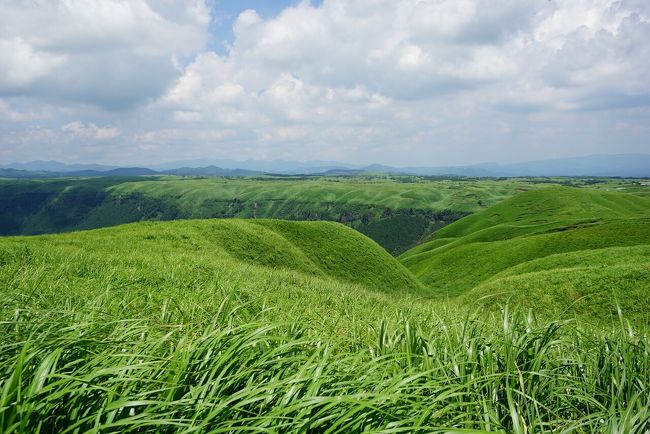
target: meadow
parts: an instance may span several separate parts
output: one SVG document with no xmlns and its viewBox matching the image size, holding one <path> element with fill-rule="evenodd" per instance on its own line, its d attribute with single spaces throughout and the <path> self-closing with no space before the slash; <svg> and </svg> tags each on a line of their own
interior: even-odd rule
<svg viewBox="0 0 650 434">
<path fill-rule="evenodd" d="M 294 220 L 324 220 L 341 222 L 356 229 L 372 238 L 393 254 L 402 253 L 433 231 L 466 215 L 503 200 L 519 191 L 553 185 L 539 180 L 430 179 L 410 177 L 373 176 L 359 177 L 329 177 L 197 178 L 171 177 L 112 178 L 73 178 L 69 179 L 0 181 L 0 234 L 11 235 L 52 233 L 112 226 L 144 220 L 163 220 L 207 218 L 268 218 Z"/>
<path fill-rule="evenodd" d="M 649 287 L 650 271 L 650 198 L 626 193 L 561 187 L 521 193 L 490 208 L 462 219 L 436 232 L 430 239 L 400 256 L 400 261 L 425 284 L 435 289 L 439 295 L 465 300 L 482 300 L 496 308 L 508 299 L 517 305 L 552 312 L 553 317 L 575 315 L 598 322 L 616 320 L 619 309 L 623 309 L 630 320 L 647 325 L 650 321 L 646 306 L 650 305 Z"/>
<path fill-rule="evenodd" d="M 650 342 L 647 319 L 650 241 L 646 228 L 649 197 L 602 188 L 561 188 L 554 182 L 510 195 L 435 232 L 428 240 L 397 258 L 357 231 L 336 222 L 221 219 L 142 222 L 81 232 L 0 238 L 0 333 L 0 431 L 9 433 L 146 432 L 301 432 L 305 433 L 404 432 L 475 433 L 643 433 L 650 430 Z"/>
<path fill-rule="evenodd" d="M 644 195 L 649 189 L 638 181 L 600 178 L 529 178 L 511 179 L 433 178 L 376 174 L 361 176 L 300 177 L 274 176 L 247 178 L 158 176 L 0 180 L 0 235 L 28 235 L 63 232 L 113 226 L 136 221 L 214 218 L 268 218 L 292 220 L 321 220 L 341 222 L 365 234 L 394 255 L 402 254 L 439 229 L 469 214 L 475 213 L 500 202 L 519 192 L 561 186 L 585 187 Z"/>
</svg>

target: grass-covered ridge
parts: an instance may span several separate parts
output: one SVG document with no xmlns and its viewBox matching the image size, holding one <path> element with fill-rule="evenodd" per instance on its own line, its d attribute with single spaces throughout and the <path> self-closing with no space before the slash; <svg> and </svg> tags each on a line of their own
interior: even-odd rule
<svg viewBox="0 0 650 434">
<path fill-rule="evenodd" d="M 639 320 L 646 321 L 648 313 L 638 307 L 650 302 L 648 256 L 636 254 L 634 249 L 611 251 L 607 249 L 650 245 L 650 200 L 635 195 L 571 188 L 552 189 L 521 193 L 481 212 L 465 218 L 438 231 L 431 240 L 403 254 L 399 259 L 418 277 L 441 294 L 453 296 L 464 295 L 462 300 L 469 301 L 484 296 L 500 294 L 489 301 L 495 303 L 514 297 L 532 307 L 558 312 L 577 313 L 601 319 L 615 317 L 617 303 Z"/>
<path fill-rule="evenodd" d="M 390 292 L 421 291 L 422 286 L 405 267 L 374 242 L 361 234 L 339 223 L 325 222 L 294 222 L 271 220 L 251 220 L 230 219 L 160 222 L 149 222 L 68 234 L 0 239 L 0 257 L 4 261 L 24 260 L 24 252 L 43 255 L 56 257 L 62 264 L 67 261 L 66 255 L 74 257 L 82 254 L 99 262 L 105 259 L 118 261 L 121 267 L 129 264 L 128 260 L 177 263 L 184 261 L 196 263 L 202 260 L 211 261 L 215 267 L 228 263 L 231 270 L 240 269 L 243 275 L 255 268 L 263 272 L 285 270 L 306 276 L 363 286 L 368 289 Z"/>
<path fill-rule="evenodd" d="M 495 315 L 482 309 L 479 313 L 430 297 L 409 272 L 379 246 L 354 230 L 337 223 L 231 219 L 138 223 L 80 233 L 0 238 L 0 432 L 79 432 L 180 433 L 205 432 L 434 432 L 593 433 L 644 433 L 650 428 L 650 406 L 646 400 L 650 375 L 650 344 L 645 328 L 628 327 L 626 320 L 596 328 L 582 321 L 535 320 L 535 309 Z M 572 268 L 584 258 L 548 258 L 549 263 L 529 262 L 523 273 L 545 272 L 549 266 Z M 599 265 L 618 264 L 621 257 L 645 258 L 647 252 L 639 247 L 630 252 L 619 251 L 600 257 Z"/>
<path fill-rule="evenodd" d="M 174 198 L 181 208 L 198 215 L 202 212 L 209 212 L 209 208 L 238 199 L 244 206 L 241 212 L 251 214 L 253 201 L 258 203 L 258 216 L 271 217 L 286 217 L 285 212 L 323 214 L 334 209 L 352 209 L 356 206 L 373 205 L 380 213 L 385 209 L 407 209 L 440 210 L 449 209 L 472 212 L 482 208 L 478 201 L 485 205 L 496 203 L 513 194 L 516 188 L 523 186 L 534 188 L 525 181 L 466 180 L 441 180 L 437 181 L 370 178 L 324 178 L 293 180 L 255 179 L 222 179 L 218 178 L 161 180 L 156 182 L 143 181 L 123 183 L 109 189 L 116 196 L 138 193 L 151 197 Z M 303 204 L 288 210 L 286 206 L 292 204 Z M 318 204 L 317 209 L 308 205 Z"/>
<path fill-rule="evenodd" d="M 508 301 L 514 305 L 525 308 L 545 309 L 547 315 L 558 317 L 577 311 L 583 316 L 599 321 L 617 321 L 620 307 L 628 318 L 635 319 L 638 325 L 650 324 L 650 315 L 647 310 L 650 300 L 650 244 L 630 247 L 614 247 L 599 249 L 578 251 L 551 255 L 514 266 L 481 283 L 459 299 L 463 302 L 470 303 L 485 296 L 484 301 L 492 305 L 503 305 Z"/>
<path fill-rule="evenodd" d="M 427 234 L 467 214 L 505 199 L 521 188 L 535 188 L 547 186 L 524 180 L 430 180 L 405 177 L 328 177 L 303 179 L 267 178 L 245 179 L 210 178 L 147 177 L 143 178 L 110 178 L 0 181 L 0 234 L 7 235 L 54 233 L 111 226 L 144 220 L 159 220 L 221 218 L 269 218 L 295 220 L 324 220 L 341 222 L 356 229 L 372 238 L 393 254 L 400 253 L 416 243 Z"/>
<path fill-rule="evenodd" d="M 515 195 L 487 209 L 467 217 L 456 223 L 441 230 L 435 237 L 462 237 L 491 228 L 498 228 L 500 233 L 505 233 L 509 230 L 520 229 L 525 233 L 544 231 L 554 227 L 563 228 L 574 222 L 587 221 L 598 221 L 612 219 L 650 217 L 650 198 L 625 193 L 563 187 L 529 191 Z M 488 241 L 493 239 L 483 238 Z"/>
<path fill-rule="evenodd" d="M 202 219 L 207 218 L 268 218 L 294 220 L 321 220 L 341 222 L 358 230 L 376 241 L 392 254 L 398 255 L 419 243 L 430 234 L 468 214 L 481 211 L 510 197 L 517 192 L 555 187 L 565 184 L 596 187 L 602 190 L 626 191 L 647 197 L 649 188 L 633 180 L 545 178 L 499 179 L 438 179 L 378 175 L 351 177 L 297 177 L 221 178 L 141 177 L 73 178 L 49 180 L 0 180 L 0 235 L 27 235 L 84 230 L 146 220 Z"/>
</svg>

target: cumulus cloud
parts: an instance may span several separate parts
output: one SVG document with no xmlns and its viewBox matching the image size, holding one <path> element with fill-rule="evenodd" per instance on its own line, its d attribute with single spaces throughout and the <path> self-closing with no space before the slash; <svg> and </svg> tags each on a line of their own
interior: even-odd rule
<svg viewBox="0 0 650 434">
<path fill-rule="evenodd" d="M 64 101 L 77 101 L 112 108 L 128 107 L 158 97 L 178 75 L 174 59 L 192 55 L 204 47 L 210 18 L 209 9 L 202 0 L 171 0 L 162 2 L 139 0 L 37 0 L 26 2 L 19 0 L 7 0 L 0 3 L 0 94 L 10 95 L 17 94 L 58 99 Z"/>
<path fill-rule="evenodd" d="M 26 111 L 14 109 L 13 107 L 4 100 L 0 99 L 0 121 L 4 121 L 23 122 L 40 120 L 49 118 L 53 115 L 46 111 L 42 111 L 26 110 Z"/>
<path fill-rule="evenodd" d="M 650 80 L 645 72 L 650 64 L 648 6 L 640 2 L 604 0 L 590 1 L 506 1 L 496 3 L 476 0 L 444 1 L 327 0 L 317 7 L 305 1 L 270 19 L 262 19 L 253 9 L 242 12 L 234 24 L 235 40 L 227 54 L 202 53 L 191 63 L 161 103 L 176 110 L 175 118 L 180 121 L 209 121 L 255 131 L 259 140 L 276 142 L 280 148 L 287 141 L 302 140 L 307 148 L 324 153 L 323 147 L 347 146 L 356 141 L 358 154 L 372 154 L 378 145 L 392 141 L 426 155 L 444 150 L 450 142 L 461 148 L 518 134 L 528 141 L 533 130 L 513 129 L 503 117 L 531 114 L 527 121 L 533 124 L 572 112 L 647 106 Z M 574 137 L 575 132 L 556 127 L 543 129 L 548 133 Z M 546 117 L 534 117 L 534 113 L 548 113 Z M 385 135 L 369 134 L 380 129 Z"/>
<path fill-rule="evenodd" d="M 99 127 L 92 123 L 85 124 L 79 121 L 75 121 L 62 126 L 61 130 L 77 138 L 83 139 L 106 140 L 112 139 L 120 135 L 120 130 L 115 127 Z"/>
<path fill-rule="evenodd" d="M 268 17 L 252 9 L 242 10 L 233 25 L 233 39 L 224 53 L 205 50 L 211 12 L 203 1 L 87 0 L 31 1 L 8 0 L 0 4 L 0 47 L 12 48 L 0 51 L 0 94 L 65 101 L 112 109 L 115 114 L 103 121 L 70 117 L 62 134 L 92 137 L 102 129 L 94 124 L 113 124 L 129 147 L 165 159 L 175 159 L 174 149 L 183 156 L 338 158 L 355 161 L 412 164 L 448 164 L 489 160 L 542 158 L 571 153 L 642 151 L 647 142 L 636 127 L 648 121 L 650 102 L 650 3 L 640 0 L 402 0 L 325 0 L 317 5 L 305 0 Z M 75 116 L 77 108 L 69 106 L 67 116 Z"/>
<path fill-rule="evenodd" d="M 375 93 L 394 99 L 429 99 L 497 84 L 506 89 L 516 86 L 529 89 L 522 97 L 535 101 L 540 99 L 540 95 L 531 95 L 530 89 L 551 87 L 559 91 L 553 96 L 576 100 L 608 83 L 613 87 L 626 86 L 633 92 L 642 92 L 650 86 L 645 70 L 649 59 L 647 5 L 608 0 L 538 2 L 534 1 L 508 1 L 496 3 L 473 0 L 451 1 L 413 1 L 394 2 L 374 0 L 354 1 L 330 0 L 317 7 L 305 2 L 286 10 L 276 18 L 263 20 L 253 10 L 244 11 L 234 24 L 236 39 L 229 53 L 222 57 L 212 53 L 200 56 L 191 64 L 170 94 L 170 99 L 185 100 L 193 96 L 219 92 L 220 86 L 237 87 L 237 99 L 247 92 L 274 94 L 280 81 L 291 75 L 303 86 L 292 90 L 295 94 L 316 94 L 314 87 L 337 87 L 347 89 L 362 86 Z M 581 93 L 561 94 L 565 87 L 583 88 Z"/>
<path fill-rule="evenodd" d="M 62 55 L 58 55 L 36 50 L 20 37 L 12 38 L 0 39 L 0 65 L 2 65 L 0 72 L 0 88 L 11 89 L 19 89 L 39 78 L 43 77 L 51 73 L 58 67 L 66 62 L 66 57 Z"/>
</svg>

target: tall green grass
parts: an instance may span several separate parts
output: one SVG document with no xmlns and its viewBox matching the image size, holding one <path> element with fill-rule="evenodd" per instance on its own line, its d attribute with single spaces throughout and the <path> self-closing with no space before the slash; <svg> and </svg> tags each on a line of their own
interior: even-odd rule
<svg viewBox="0 0 650 434">
<path fill-rule="evenodd" d="M 380 321 L 368 330 L 373 340 L 364 344 L 331 335 L 317 337 L 304 334 L 300 324 L 241 317 L 241 307 L 224 301 L 208 325 L 168 320 L 164 303 L 157 319 L 118 318 L 105 315 L 101 302 L 79 310 L 17 310 L 0 323 L 3 344 L 0 353 L 0 430 L 7 433 L 146 432 L 314 432 L 325 433 L 386 432 L 439 432 L 588 433 L 642 433 L 650 430 L 650 409 L 648 383 L 650 379 L 650 339 L 624 327 L 603 334 L 568 322 L 537 322 L 530 316 L 503 312 L 501 327 L 491 327 L 480 316 L 468 315 L 458 322 L 432 315 L 425 319 L 412 316 L 405 310 L 397 321 Z"/>
<path fill-rule="evenodd" d="M 1 239 L 0 248 L 0 433 L 132 433 L 275 432 L 322 433 L 399 432 L 616 433 L 644 433 L 650 431 L 650 339 L 642 323 L 621 321 L 594 324 L 583 319 L 554 321 L 541 309 L 511 312 L 506 302 L 494 302 L 494 309 L 476 311 L 428 296 L 424 288 L 407 288 L 414 279 L 397 261 L 361 235 L 336 224 L 233 220 L 144 223 L 80 233 Z M 562 268 L 570 270 L 587 262 L 610 267 L 634 257 L 644 265 L 647 248 L 626 247 L 615 250 L 535 259 L 498 275 L 505 279 Z"/>
</svg>

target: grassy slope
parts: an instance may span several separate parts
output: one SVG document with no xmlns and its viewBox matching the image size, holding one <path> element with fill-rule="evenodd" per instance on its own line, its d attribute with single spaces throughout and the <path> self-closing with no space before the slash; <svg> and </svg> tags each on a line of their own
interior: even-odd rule
<svg viewBox="0 0 650 434">
<path fill-rule="evenodd" d="M 630 218 L 648 216 L 650 212 L 650 200 L 635 195 L 583 189 L 565 188 L 552 188 L 546 190 L 530 191 L 508 199 L 482 212 L 477 213 L 443 229 L 438 233 L 436 237 L 461 237 L 495 226 L 511 225 L 515 227 L 522 227 L 527 231 L 527 225 L 544 225 L 555 224 L 564 225 L 568 222 L 580 220 L 601 220 L 615 218 Z"/>
<path fill-rule="evenodd" d="M 367 289 L 391 292 L 419 291 L 422 287 L 406 269 L 374 242 L 355 231 L 340 224 L 325 222 L 291 222 L 260 220 L 252 221 L 230 219 L 204 221 L 146 222 L 113 228 L 59 235 L 8 238 L 0 239 L 1 256 L 4 261 L 22 261 L 24 252 L 41 257 L 53 267 L 62 266 L 69 261 L 67 254 L 79 261 L 78 266 L 83 268 L 85 262 L 93 270 L 97 270 L 104 257 L 118 272 L 129 274 L 137 267 L 144 267 L 143 275 L 151 274 L 156 268 L 150 269 L 150 264 L 157 263 L 164 274 L 167 267 L 163 264 L 183 270 L 190 277 L 192 264 L 202 264 L 206 267 L 225 268 L 242 276 L 279 273 L 283 270 L 290 271 L 304 279 L 313 278 L 334 283 L 360 285 Z M 255 278 L 246 283 L 255 285 Z"/>
<path fill-rule="evenodd" d="M 515 305 L 525 308 L 534 308 L 541 305 L 547 306 L 552 316 L 561 316 L 567 311 L 579 312 L 586 316 L 603 320 L 617 320 L 619 306 L 625 313 L 626 317 L 636 319 L 641 322 L 650 320 L 647 310 L 650 299 L 650 244 L 630 247 L 614 247 L 550 255 L 509 268 L 475 287 L 461 298 L 467 303 L 485 296 L 484 302 L 493 305 L 503 305 L 508 300 Z"/>
<path fill-rule="evenodd" d="M 563 188 L 523 193 L 481 212 L 463 219 L 439 231 L 434 239 L 405 253 L 399 259 L 422 280 L 444 294 L 454 296 L 465 294 L 464 302 L 495 293 L 503 294 L 491 301 L 502 301 L 514 293 L 519 301 L 527 300 L 526 305 L 561 310 L 583 294 L 603 302 L 596 308 L 587 308 L 588 302 L 579 303 L 571 309 L 587 315 L 597 313 L 598 318 L 609 317 L 618 297 L 620 304 L 639 318 L 648 315 L 637 307 L 640 302 L 650 302 L 650 293 L 643 289 L 650 280 L 650 276 L 646 271 L 649 262 L 637 256 L 621 257 L 619 263 L 607 265 L 600 260 L 600 255 L 608 255 L 606 248 L 650 245 L 650 199 L 622 193 L 612 193 L 578 189 Z M 553 257 L 563 261 L 565 253 L 579 262 L 572 267 L 549 267 L 529 273 L 525 267 L 537 260 Z M 590 258 L 606 267 L 595 272 Z"/>
<path fill-rule="evenodd" d="M 345 222 L 378 242 L 391 253 L 399 254 L 416 244 L 422 237 L 448 222 L 509 197 L 519 189 L 547 187 L 547 184 L 536 184 L 520 180 L 502 180 L 458 181 L 450 180 L 402 182 L 392 179 L 359 178 L 322 178 L 294 180 L 248 179 L 227 180 L 214 178 L 204 179 L 173 179 L 154 182 L 125 183 L 110 189 L 113 200 L 108 200 L 81 224 L 82 228 L 105 226 L 105 219 L 128 198 L 135 197 L 164 202 L 166 208 L 178 211 L 180 217 L 188 218 L 237 217 L 249 218 L 255 213 L 257 217 L 296 220 L 331 220 Z"/>
<path fill-rule="evenodd" d="M 106 189 L 115 184 L 142 179 L 123 177 L 107 177 L 103 178 L 85 179 L 81 178 L 46 180 L 0 180 L 0 234 L 7 235 L 65 231 L 76 227 L 95 207 L 99 206 L 107 196 Z"/>
<path fill-rule="evenodd" d="M 213 218 L 274 218 L 292 220 L 321 220 L 345 222 L 376 241 L 393 254 L 399 254 L 416 244 L 426 235 L 466 214 L 510 196 L 518 189 L 544 187 L 548 185 L 520 180 L 427 180 L 415 178 L 380 178 L 376 177 L 285 179 L 263 178 L 252 179 L 149 177 L 141 178 L 38 180 L 0 182 L 0 235 L 29 235 L 91 229 L 147 220 L 163 220 Z"/>
<path fill-rule="evenodd" d="M 205 212 L 205 202 L 229 202 L 236 198 L 245 203 L 259 202 L 258 216 L 269 217 L 286 217 L 286 206 L 292 204 L 291 212 L 311 211 L 315 213 L 324 212 L 331 206 L 347 207 L 371 205 L 381 211 L 385 208 L 437 210 L 451 209 L 460 211 L 473 212 L 481 209 L 478 200 L 487 205 L 496 203 L 512 195 L 517 187 L 535 188 L 525 181 L 454 181 L 450 180 L 408 183 L 385 180 L 356 178 L 340 179 L 336 178 L 292 181 L 262 180 L 227 180 L 216 178 L 201 179 L 175 179 L 153 182 L 132 182 L 113 187 L 110 191 L 115 195 L 138 193 L 153 197 L 173 198 L 178 207 L 195 215 Z M 252 211 L 248 206 L 243 212 L 247 218 Z M 295 205 L 303 204 L 303 208 Z"/>
<path fill-rule="evenodd" d="M 389 272 L 391 259 L 372 242 L 337 224 L 222 220 L 132 224 L 114 228 L 58 235 L 0 238 L 0 432 L 23 432 L 147 432 L 425 432 L 460 433 L 470 429 L 504 432 L 646 432 L 649 427 L 646 380 L 650 372 L 649 338 L 622 330 L 607 332 L 571 324 L 541 323 L 510 315 L 495 329 L 485 315 L 465 317 L 465 312 L 413 294 L 380 291 L 404 279 Z M 344 258 L 327 251 L 331 245 L 348 252 Z M 386 276 L 381 285 L 368 274 Z M 537 264 L 531 271 L 546 269 L 544 264 Z M 352 278 L 364 284 L 345 283 Z"/>
</svg>

